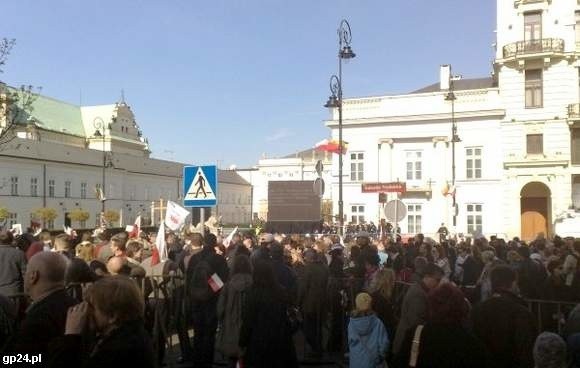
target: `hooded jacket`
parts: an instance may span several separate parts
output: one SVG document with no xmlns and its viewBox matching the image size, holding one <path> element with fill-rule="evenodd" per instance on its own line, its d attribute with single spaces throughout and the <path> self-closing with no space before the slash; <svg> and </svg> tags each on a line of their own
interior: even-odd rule
<svg viewBox="0 0 580 368">
<path fill-rule="evenodd" d="M 239 338 L 242 321 L 242 309 L 243 311 L 247 291 L 252 283 L 252 276 L 249 274 L 235 274 L 227 284 L 219 297 L 217 308 L 217 314 L 220 327 L 217 344 L 220 351 L 225 355 L 229 357 L 239 357 L 241 352 L 239 346 Z"/>
<path fill-rule="evenodd" d="M 380 366 L 384 360 L 389 346 L 389 339 L 385 327 L 376 315 L 372 314 L 371 315 L 358 317 L 351 317 L 348 327 L 348 341 L 350 353 L 350 368 L 368 368 Z"/>
</svg>

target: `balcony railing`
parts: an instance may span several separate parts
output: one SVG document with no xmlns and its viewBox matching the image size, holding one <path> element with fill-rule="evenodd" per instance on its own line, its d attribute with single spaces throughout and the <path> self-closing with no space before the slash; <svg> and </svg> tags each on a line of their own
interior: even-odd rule
<svg viewBox="0 0 580 368">
<path fill-rule="evenodd" d="M 580 103 L 575 103 L 577 104 L 572 104 L 568 105 L 568 119 L 573 120 L 580 120 Z"/>
<path fill-rule="evenodd" d="M 520 5 L 523 5 L 539 3 L 546 3 L 550 4 L 551 2 L 551 0 L 516 0 L 514 1 L 514 5 L 516 8 Z"/>
<path fill-rule="evenodd" d="M 548 39 L 539 39 L 535 40 L 521 41 L 509 44 L 503 47 L 503 58 L 509 58 L 526 55 L 548 53 L 564 53 L 564 39 L 546 38 Z"/>
</svg>

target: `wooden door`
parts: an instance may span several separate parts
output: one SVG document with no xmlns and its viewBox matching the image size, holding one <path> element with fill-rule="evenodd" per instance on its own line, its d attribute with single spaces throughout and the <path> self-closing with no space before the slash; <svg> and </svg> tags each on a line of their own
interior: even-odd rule
<svg viewBox="0 0 580 368">
<path fill-rule="evenodd" d="M 548 235 L 547 222 L 547 198 L 522 198 L 521 205 L 521 239 L 527 241 L 535 239 L 539 232 L 547 236 Z"/>
</svg>

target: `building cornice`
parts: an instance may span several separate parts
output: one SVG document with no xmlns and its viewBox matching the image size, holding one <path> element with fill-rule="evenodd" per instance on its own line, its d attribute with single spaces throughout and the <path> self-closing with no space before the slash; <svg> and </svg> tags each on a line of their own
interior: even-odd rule
<svg viewBox="0 0 580 368">
<path fill-rule="evenodd" d="M 356 126 L 375 125 L 397 123 L 412 123 L 443 120 L 450 120 L 452 117 L 450 111 L 449 113 L 416 115 L 392 116 L 367 118 L 343 119 L 343 126 Z M 479 118 L 505 117 L 505 110 L 501 109 L 494 109 L 492 110 L 485 110 L 462 112 L 457 112 L 454 114 L 456 120 L 463 120 Z M 334 128 L 338 127 L 338 120 L 326 120 L 324 122 L 327 127 Z"/>
<path fill-rule="evenodd" d="M 569 166 L 569 161 L 567 160 L 545 159 L 540 160 L 524 160 L 504 161 L 504 168 L 508 169 L 509 168 L 521 168 L 542 167 L 549 167 L 560 166 L 565 167 Z"/>
</svg>

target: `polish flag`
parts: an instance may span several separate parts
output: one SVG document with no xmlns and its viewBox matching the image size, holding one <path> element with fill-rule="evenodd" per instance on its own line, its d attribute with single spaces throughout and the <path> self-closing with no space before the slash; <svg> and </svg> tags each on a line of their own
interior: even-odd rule
<svg viewBox="0 0 580 368">
<path fill-rule="evenodd" d="M 236 228 L 224 239 L 223 244 L 226 248 L 229 248 L 230 245 L 234 235 L 237 233 L 238 229 L 237 225 Z"/>
<path fill-rule="evenodd" d="M 342 149 L 337 140 L 333 140 L 325 139 L 316 144 L 315 146 L 315 150 L 329 152 L 339 154 L 341 153 L 344 154 L 346 153 L 348 147 L 348 143 L 343 140 L 342 143 Z"/>
<path fill-rule="evenodd" d="M 220 277 L 215 273 L 208 279 L 208 283 L 211 288 L 214 292 L 218 292 L 224 285 L 224 284 Z"/>
<path fill-rule="evenodd" d="M 167 250 L 165 238 L 165 226 L 163 222 L 159 226 L 159 230 L 156 239 L 155 246 L 152 250 L 152 254 L 151 267 L 167 260 Z"/>
<path fill-rule="evenodd" d="M 175 231 L 179 229 L 185 222 L 186 219 L 190 213 L 188 210 L 175 203 L 171 201 L 167 201 L 167 207 L 165 219 L 165 224 L 170 230 Z"/>
<path fill-rule="evenodd" d="M 140 233 L 141 227 L 141 215 L 139 215 L 135 220 L 135 222 L 133 226 L 127 226 L 127 229 L 129 229 L 129 238 L 138 238 Z"/>
</svg>

